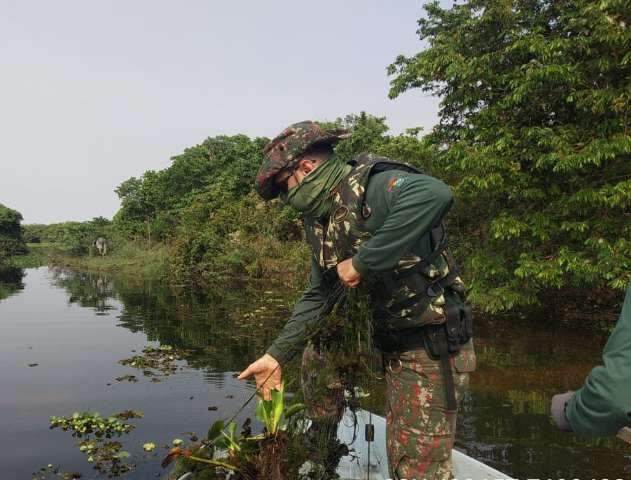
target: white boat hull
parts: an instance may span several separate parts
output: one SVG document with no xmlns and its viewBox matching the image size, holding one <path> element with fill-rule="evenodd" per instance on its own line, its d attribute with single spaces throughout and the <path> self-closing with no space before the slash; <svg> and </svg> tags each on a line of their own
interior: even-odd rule
<svg viewBox="0 0 631 480">
<path fill-rule="evenodd" d="M 347 410 L 338 428 L 338 439 L 349 446 L 350 454 L 341 459 L 337 472 L 343 480 L 389 480 L 386 444 L 386 425 L 385 418 L 360 409 L 356 413 L 357 421 L 355 425 L 353 413 Z M 480 480 L 509 479 L 509 476 L 482 463 L 454 449 L 452 453 L 453 477 L 457 480 Z M 374 426 L 374 441 L 368 443 L 365 439 L 365 426 L 371 422 Z"/>
</svg>

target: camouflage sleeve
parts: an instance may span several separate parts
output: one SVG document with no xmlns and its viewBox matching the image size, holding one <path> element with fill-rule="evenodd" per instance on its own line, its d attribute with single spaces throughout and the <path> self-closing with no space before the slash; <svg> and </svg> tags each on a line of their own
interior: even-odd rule
<svg viewBox="0 0 631 480">
<path fill-rule="evenodd" d="M 580 434 L 596 436 L 613 435 L 625 426 L 631 426 L 631 283 L 627 288 L 624 304 L 620 317 L 605 346 L 603 353 L 604 365 L 596 367 L 591 371 L 584 384 L 567 403 L 566 414 L 573 431 Z"/>
<path fill-rule="evenodd" d="M 372 208 L 371 221 L 374 230 L 370 239 L 363 243 L 352 260 L 353 265 L 363 276 L 372 271 L 376 272 L 389 270 L 395 267 L 401 257 L 412 250 L 413 246 L 441 220 L 450 208 L 453 198 L 449 187 L 441 181 L 430 176 L 399 171 L 386 171 L 374 175 L 371 179 L 366 192 L 366 203 Z"/>
<path fill-rule="evenodd" d="M 307 335 L 314 327 L 323 306 L 326 302 L 328 291 L 323 280 L 319 266 L 312 256 L 312 262 L 308 288 L 304 292 L 299 300 L 295 305 L 291 316 L 278 336 L 266 352 L 276 359 L 279 363 L 284 364 L 295 355 L 303 350 L 307 342 Z"/>
</svg>

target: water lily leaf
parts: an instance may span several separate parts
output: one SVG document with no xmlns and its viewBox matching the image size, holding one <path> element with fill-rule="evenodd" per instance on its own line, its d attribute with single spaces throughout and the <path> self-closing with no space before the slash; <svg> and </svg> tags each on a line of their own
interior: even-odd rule
<svg viewBox="0 0 631 480">
<path fill-rule="evenodd" d="M 150 442 L 143 444 L 143 450 L 147 452 L 153 451 L 156 447 L 155 443 L 151 442 Z"/>
<path fill-rule="evenodd" d="M 223 420 L 219 420 L 214 422 L 211 426 L 208 431 L 207 438 L 209 441 L 213 441 L 217 439 L 221 434 L 224 428 L 224 424 Z"/>
</svg>

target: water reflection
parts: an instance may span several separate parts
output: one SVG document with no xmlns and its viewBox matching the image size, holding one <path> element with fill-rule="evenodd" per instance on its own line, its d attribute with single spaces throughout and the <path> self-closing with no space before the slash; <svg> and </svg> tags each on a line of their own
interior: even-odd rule
<svg viewBox="0 0 631 480">
<path fill-rule="evenodd" d="M 6 298 L 19 292 L 24 288 L 23 279 L 25 274 L 24 269 L 0 265 L 0 302 Z"/>
<path fill-rule="evenodd" d="M 58 287 L 65 289 L 68 293 L 68 303 L 73 304 L 77 304 L 82 307 L 88 307 L 94 309 L 97 314 L 104 315 L 115 308 L 111 301 L 117 297 L 114 291 L 113 283 L 106 273 L 73 272 L 58 268 L 51 269 L 51 270 L 53 284 Z"/>
<path fill-rule="evenodd" d="M 599 329 L 571 328 L 545 318 L 524 320 L 497 318 L 478 322 L 477 346 L 479 365 L 478 371 L 472 376 L 471 389 L 464 401 L 458 427 L 458 446 L 469 454 L 515 477 L 531 478 L 628 478 L 631 473 L 631 446 L 614 438 L 600 439 L 586 439 L 561 432 L 553 425 L 549 415 L 550 399 L 556 393 L 579 387 L 592 367 L 598 363 L 606 334 Z"/>
<path fill-rule="evenodd" d="M 52 274 L 54 286 L 65 289 L 68 295 L 68 301 L 102 314 L 117 309 L 118 325 L 134 332 L 143 332 L 148 340 L 194 351 L 186 360 L 193 368 L 204 368 L 209 381 L 217 382 L 224 376 L 213 372 L 242 370 L 247 359 L 252 359 L 265 348 L 286 317 L 286 300 L 272 297 L 256 285 L 238 284 L 205 290 L 170 286 L 160 282 L 140 282 L 133 278 L 96 273 L 75 272 L 61 269 L 53 269 Z"/>
</svg>

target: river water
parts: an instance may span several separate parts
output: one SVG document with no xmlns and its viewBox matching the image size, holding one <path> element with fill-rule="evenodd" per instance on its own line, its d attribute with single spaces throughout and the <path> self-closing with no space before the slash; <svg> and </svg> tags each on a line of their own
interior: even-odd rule
<svg viewBox="0 0 631 480">
<path fill-rule="evenodd" d="M 0 479 L 30 479 L 39 468 L 53 463 L 68 472 L 81 471 L 84 479 L 97 477 L 68 432 L 48 429 L 50 415 L 70 415 L 76 411 L 97 411 L 104 415 L 130 409 L 144 411 L 144 418 L 131 421 L 137 428 L 121 440 L 137 467 L 125 478 L 142 479 L 164 476 L 159 461 L 166 451 L 161 447 L 176 438 L 187 440 L 193 432 L 202 438 L 211 422 L 230 417 L 251 394 L 253 387 L 232 377 L 264 350 L 282 324 L 291 305 L 283 286 L 227 285 L 202 292 L 120 277 L 43 268 L 5 272 L 0 280 Z M 631 478 L 631 446 L 615 439 L 581 439 L 555 430 L 547 414 L 551 394 L 579 386 L 590 368 L 598 362 L 606 335 L 594 329 L 579 328 L 531 318 L 496 317 L 477 321 L 478 371 L 472 375 L 471 388 L 463 404 L 459 422 L 457 448 L 515 478 L 561 478 L 600 479 Z M 162 344 L 190 350 L 175 373 L 157 381 L 117 362 L 141 352 L 145 346 Z M 155 452 L 144 453 L 140 445 L 150 441 L 159 445 Z M 236 417 L 239 422 L 252 415 L 252 404 Z M 137 382 L 115 380 L 129 374 L 137 376 Z"/>
</svg>

